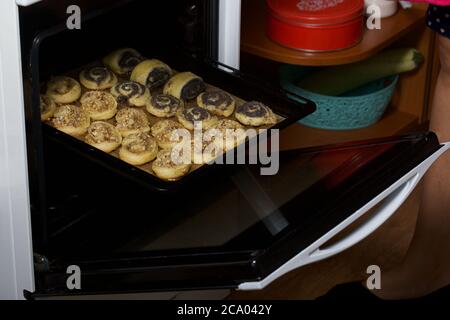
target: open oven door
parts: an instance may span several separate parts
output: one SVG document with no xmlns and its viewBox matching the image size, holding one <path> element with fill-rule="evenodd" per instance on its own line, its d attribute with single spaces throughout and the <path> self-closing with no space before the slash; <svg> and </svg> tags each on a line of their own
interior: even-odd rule
<svg viewBox="0 0 450 320">
<path fill-rule="evenodd" d="M 227 288 L 245 290 L 262 289 L 289 271 L 334 255 L 354 245 L 369 235 L 388 219 L 406 199 L 434 161 L 450 147 L 446 144 L 441 145 L 433 133 L 424 133 L 327 147 L 280 152 L 278 174 L 261 176 L 260 165 L 222 166 L 200 182 L 173 193 L 144 193 L 125 182 L 109 190 L 106 176 L 103 192 L 94 195 L 81 193 L 69 199 L 65 210 L 71 210 L 78 218 L 70 225 L 54 230 L 51 237 L 49 254 L 36 262 L 36 292 L 26 294 L 30 299 L 54 296 L 217 289 Z M 371 208 L 371 215 L 355 230 L 330 246 L 323 245 L 354 222 L 366 215 Z M 68 280 L 74 272 L 73 265 L 80 273 L 79 288 L 68 288 Z M 127 202 L 118 201 L 126 195 Z"/>
</svg>

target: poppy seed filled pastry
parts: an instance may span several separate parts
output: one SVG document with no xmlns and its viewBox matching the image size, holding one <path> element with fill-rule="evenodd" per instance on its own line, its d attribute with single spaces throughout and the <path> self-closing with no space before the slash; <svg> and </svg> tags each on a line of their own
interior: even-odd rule
<svg viewBox="0 0 450 320">
<path fill-rule="evenodd" d="M 90 119 L 88 115 L 79 107 L 74 105 L 64 105 L 57 108 L 54 115 L 52 119 L 52 123 L 54 127 L 63 132 L 75 136 L 79 136 L 85 134 L 87 130 L 90 125 Z"/>
<path fill-rule="evenodd" d="M 157 176 L 162 179 L 167 180 L 176 180 L 182 177 L 188 173 L 190 169 L 191 164 L 184 161 L 183 157 L 179 157 L 172 152 L 172 149 L 164 149 L 158 153 L 156 160 L 152 163 L 152 169 Z"/>
<path fill-rule="evenodd" d="M 277 119 L 275 115 L 270 108 L 266 106 L 260 102 L 252 101 L 239 106 L 236 109 L 235 116 L 237 120 L 241 123 L 245 125 L 254 126 L 258 126 L 270 124 L 277 124 Z"/>
<path fill-rule="evenodd" d="M 41 95 L 40 98 L 40 107 L 41 117 L 41 121 L 46 121 L 51 118 L 54 114 L 56 109 L 56 103 L 49 97 L 45 95 Z"/>
<path fill-rule="evenodd" d="M 81 85 L 74 79 L 69 77 L 61 76 L 56 77 L 52 77 L 47 84 L 47 88 L 46 95 L 53 99 L 56 103 L 61 104 L 67 104 L 72 103 L 79 99 L 81 95 Z"/>
<path fill-rule="evenodd" d="M 164 63 L 160 61 L 155 59 L 145 60 L 138 64 L 134 69 L 131 75 L 131 80 L 142 84 L 146 86 L 150 89 L 158 88 L 162 86 L 169 80 L 172 75 L 172 71 L 170 67 Z"/>
<path fill-rule="evenodd" d="M 99 90 L 108 89 L 112 87 L 117 84 L 117 78 L 115 74 L 111 71 L 105 67 L 94 67 L 81 71 L 79 78 L 82 85 L 88 89 L 93 90 Z"/>
<path fill-rule="evenodd" d="M 142 132 L 150 132 L 149 121 L 146 114 L 143 110 L 134 108 L 125 108 L 118 111 L 116 115 L 116 120 L 117 124 L 116 127 L 123 137 L 125 137 L 132 134 L 136 134 Z"/>
<path fill-rule="evenodd" d="M 209 111 L 204 109 L 197 106 L 187 108 L 177 111 L 177 117 L 178 121 L 186 128 L 190 130 L 194 130 L 195 125 L 201 124 L 203 129 L 207 129 L 214 125 L 218 121 L 217 117 L 212 115 Z"/>
<path fill-rule="evenodd" d="M 221 116 L 228 117 L 232 115 L 235 109 L 235 102 L 233 98 L 228 94 L 222 91 L 216 90 L 218 91 L 205 92 L 201 94 L 197 97 L 197 105 L 207 110 L 216 115 Z"/>
<path fill-rule="evenodd" d="M 140 63 L 143 59 L 142 55 L 137 51 L 133 49 L 129 48 L 124 48 L 115 51 L 111 53 L 103 59 L 103 63 L 114 72 L 119 75 L 124 76 L 129 76 L 134 68 Z"/>
<path fill-rule="evenodd" d="M 179 99 L 185 100 L 191 100 L 196 98 L 201 93 L 206 90 L 206 86 L 203 79 L 190 72 L 183 72 L 175 75 L 168 81 L 164 87 L 164 94 L 171 95 Z"/>
<path fill-rule="evenodd" d="M 176 114 L 184 105 L 183 101 L 172 96 L 163 94 L 158 94 L 160 95 L 155 95 L 150 98 L 147 104 L 147 111 L 151 114 L 157 117 L 163 118 L 167 118 L 175 116 Z"/>
<path fill-rule="evenodd" d="M 181 124 L 175 121 L 171 120 L 161 120 L 151 127 L 151 132 L 152 136 L 157 140 L 159 146 L 163 149 L 167 149 L 172 148 L 180 142 L 181 137 L 178 135 L 180 139 L 176 139 L 176 134 L 177 130 L 186 130 Z"/>
<path fill-rule="evenodd" d="M 111 88 L 111 94 L 116 98 L 119 105 L 124 106 L 130 106 L 141 107 L 145 106 L 150 98 L 150 93 L 147 87 L 139 83 L 132 81 L 126 81 L 121 83 L 120 83 Z"/>
<path fill-rule="evenodd" d="M 109 93 L 102 91 L 89 91 L 82 95 L 80 100 L 81 104 L 81 108 L 89 115 L 92 120 L 106 120 L 110 119 L 114 117 L 117 111 L 117 103 L 114 97 Z"/>
<path fill-rule="evenodd" d="M 140 133 L 130 135 L 123 139 L 121 148 L 119 152 L 119 157 L 124 161 L 130 164 L 135 165 L 142 165 L 147 163 L 155 159 L 157 155 L 158 151 L 158 146 L 156 140 L 147 133 L 142 132 Z"/>
<path fill-rule="evenodd" d="M 111 124 L 106 122 L 98 121 L 92 123 L 88 129 L 88 132 L 85 138 L 86 143 L 98 149 L 108 153 L 113 151 L 119 147 L 122 142 L 122 137 L 116 128 Z"/>
</svg>

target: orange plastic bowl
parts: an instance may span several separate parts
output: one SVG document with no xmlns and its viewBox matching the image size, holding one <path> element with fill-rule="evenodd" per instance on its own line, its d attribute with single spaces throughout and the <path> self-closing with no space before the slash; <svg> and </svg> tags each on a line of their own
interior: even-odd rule
<svg viewBox="0 0 450 320">
<path fill-rule="evenodd" d="M 269 38 L 283 46 L 295 49 L 314 52 L 342 50 L 353 46 L 360 42 L 362 38 L 364 29 L 364 0 L 267 0 L 267 34 Z"/>
</svg>

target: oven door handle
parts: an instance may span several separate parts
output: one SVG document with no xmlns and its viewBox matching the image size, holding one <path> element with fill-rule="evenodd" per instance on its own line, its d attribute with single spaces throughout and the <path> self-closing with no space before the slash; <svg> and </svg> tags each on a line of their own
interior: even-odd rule
<svg viewBox="0 0 450 320">
<path fill-rule="evenodd" d="M 334 228 L 272 273 L 260 281 L 243 283 L 239 285 L 238 290 L 259 290 L 264 288 L 277 279 L 289 272 L 300 267 L 331 257 L 353 246 L 363 240 L 377 229 L 390 218 L 405 201 L 434 162 L 445 152 L 450 148 L 450 143 L 446 143 L 436 152 L 388 188 Z M 380 205 L 375 209 L 371 218 L 366 221 L 341 240 L 329 246 L 322 249 L 321 247 L 377 205 Z"/>
</svg>

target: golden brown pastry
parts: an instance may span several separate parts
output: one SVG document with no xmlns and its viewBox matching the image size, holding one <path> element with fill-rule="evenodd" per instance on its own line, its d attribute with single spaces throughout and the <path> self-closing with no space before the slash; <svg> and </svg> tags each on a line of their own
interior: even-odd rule
<svg viewBox="0 0 450 320">
<path fill-rule="evenodd" d="M 166 149 L 172 148 L 176 145 L 181 141 L 181 131 L 179 131 L 178 140 L 176 134 L 177 130 L 186 130 L 181 124 L 175 121 L 171 120 L 161 120 L 151 127 L 151 132 L 153 137 L 157 140 L 159 147 Z"/>
<path fill-rule="evenodd" d="M 53 117 L 52 122 L 53 126 L 61 131 L 70 135 L 77 136 L 82 135 L 86 133 L 90 124 L 90 119 L 88 115 L 79 107 L 74 105 L 64 105 L 57 108 Z"/>
<path fill-rule="evenodd" d="M 223 153 L 223 149 L 222 145 L 217 143 L 219 139 L 217 135 L 211 135 L 211 130 L 203 135 L 202 139 L 197 141 L 194 139 L 192 139 L 192 162 L 195 164 L 204 164 L 209 163 L 215 160 L 219 156 Z"/>
<path fill-rule="evenodd" d="M 79 99 L 81 95 L 81 87 L 79 83 L 74 79 L 69 77 L 61 76 L 56 77 L 52 77 L 50 81 L 48 82 L 47 86 L 47 90 L 46 94 L 51 98 L 58 104 L 67 104 L 72 103 Z"/>
<path fill-rule="evenodd" d="M 159 178 L 166 180 L 175 180 L 179 179 L 188 173 L 192 164 L 186 161 L 185 157 L 177 155 L 178 154 L 170 149 L 164 149 L 158 153 L 156 160 L 152 163 L 152 169 Z"/>
<path fill-rule="evenodd" d="M 136 134 L 142 132 L 149 132 L 150 130 L 149 122 L 148 118 L 146 114 L 143 110 L 134 108 L 125 108 L 118 111 L 116 115 L 116 120 L 117 124 L 116 127 L 123 137 L 125 137 L 132 134 Z"/>
<path fill-rule="evenodd" d="M 112 124 L 105 122 L 101 121 L 97 121 L 92 123 L 88 129 L 88 133 L 85 138 L 86 143 L 95 147 L 96 148 L 108 153 L 113 151 L 119 147 L 122 142 L 122 137 L 116 128 Z"/>
<path fill-rule="evenodd" d="M 111 71 L 105 67 L 100 67 L 96 66 L 98 67 L 93 67 L 82 71 L 79 76 L 81 84 L 88 89 L 93 90 L 100 90 L 109 89 L 117 84 L 117 78 L 115 74 Z"/>
<path fill-rule="evenodd" d="M 114 117 L 117 111 L 117 103 L 114 97 L 109 93 L 102 91 L 89 91 L 82 95 L 80 100 L 81 104 L 81 108 L 89 115 L 92 120 L 106 120 L 110 119 Z"/>
<path fill-rule="evenodd" d="M 140 63 L 143 59 L 142 55 L 137 51 L 133 49 L 129 48 L 122 48 L 111 53 L 103 59 L 103 63 L 114 72 L 119 75 L 124 76 L 129 76 L 134 68 Z"/>
<path fill-rule="evenodd" d="M 186 128 L 190 130 L 193 130 L 195 126 L 201 125 L 204 130 L 208 129 L 215 124 L 219 119 L 215 116 L 214 116 L 208 111 L 204 109 L 197 106 L 188 108 L 182 109 L 177 112 L 177 118 L 180 123 Z"/>
<path fill-rule="evenodd" d="M 235 109 L 235 101 L 228 93 L 221 91 L 217 90 L 215 91 L 205 92 L 201 94 L 197 97 L 197 105 L 209 111 L 213 114 L 220 116 L 228 117 L 232 115 Z"/>
<path fill-rule="evenodd" d="M 155 159 L 157 155 L 158 151 L 158 146 L 156 140 L 147 133 L 139 133 L 130 135 L 123 139 L 122 146 L 119 152 L 119 157 L 124 161 L 130 164 L 135 165 L 142 165 L 147 163 Z"/>
<path fill-rule="evenodd" d="M 235 116 L 237 120 L 241 123 L 245 125 L 254 126 L 260 126 L 270 124 L 276 124 L 277 120 L 276 116 L 271 109 L 260 102 L 252 101 L 239 106 L 236 109 Z"/>
<path fill-rule="evenodd" d="M 213 137 L 216 144 L 221 142 L 224 152 L 232 149 L 244 142 L 246 138 L 246 133 L 245 129 L 239 122 L 229 119 L 222 119 L 217 122 L 213 127 L 204 133 L 205 138 L 208 139 L 209 135 Z M 218 129 L 218 132 L 214 131 Z M 222 139 L 222 141 L 218 140 Z"/>
<path fill-rule="evenodd" d="M 131 75 L 131 80 L 142 84 L 146 86 L 150 89 L 158 88 L 162 86 L 169 80 L 172 75 L 172 71 L 170 67 L 166 64 L 160 61 L 155 59 L 145 60 L 138 64 L 134 69 Z"/>
<path fill-rule="evenodd" d="M 54 114 L 56 109 L 56 103 L 49 97 L 45 95 L 41 95 L 40 98 L 40 105 L 41 119 L 42 121 L 46 121 L 51 118 Z"/>
<path fill-rule="evenodd" d="M 130 106 L 141 107 L 146 106 L 150 97 L 150 93 L 147 87 L 139 83 L 132 81 L 126 81 L 121 83 L 120 83 L 111 88 L 111 94 L 116 98 L 119 105 L 124 106 Z"/>
<path fill-rule="evenodd" d="M 149 100 L 147 106 L 147 111 L 151 114 L 157 117 L 164 118 L 169 118 L 175 116 L 178 111 L 183 108 L 184 104 L 183 101 L 172 96 L 163 94 L 153 95 Z"/>
<path fill-rule="evenodd" d="M 164 94 L 171 95 L 179 99 L 185 100 L 192 100 L 196 98 L 201 93 L 206 90 L 206 86 L 203 79 L 190 72 L 183 72 L 175 75 L 168 81 L 164 87 Z"/>
</svg>

